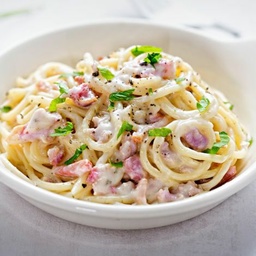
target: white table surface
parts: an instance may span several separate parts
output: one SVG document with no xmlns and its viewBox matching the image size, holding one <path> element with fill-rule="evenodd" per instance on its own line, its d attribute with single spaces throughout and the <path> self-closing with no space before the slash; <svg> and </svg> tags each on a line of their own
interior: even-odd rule
<svg viewBox="0 0 256 256">
<path fill-rule="evenodd" d="M 196 255 L 241 256 L 256 255 L 256 181 L 253 182 L 243 190 L 212 210 L 193 219 L 166 227 L 144 230 L 136 230 L 128 231 L 99 229 L 76 224 L 54 217 L 34 207 L 17 195 L 10 189 L 0 183 L 0 256 L 39 255 L 96 255 L 113 256 L 138 255 L 142 256 L 159 255 Z M 201 28 L 194 28 L 209 36 L 224 40 L 235 40 L 239 38 L 256 38 L 256 1 L 248 0 L 226 0 L 218 1 L 192 0 L 131 0 L 113 1 L 95 0 L 91 1 L 79 0 L 0 0 L 0 51 L 39 32 L 83 21 L 102 19 L 106 17 L 121 17 L 150 19 L 162 23 L 167 22 L 181 26 L 196 26 Z M 6 17 L 2 14 L 10 11 L 26 9 L 24 13 Z"/>
</svg>

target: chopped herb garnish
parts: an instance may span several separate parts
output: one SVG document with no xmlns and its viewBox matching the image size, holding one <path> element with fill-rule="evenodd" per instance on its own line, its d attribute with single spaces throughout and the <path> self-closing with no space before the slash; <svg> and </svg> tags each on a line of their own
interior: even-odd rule
<svg viewBox="0 0 256 256">
<path fill-rule="evenodd" d="M 219 150 L 222 146 L 223 147 L 229 143 L 230 139 L 227 133 L 223 131 L 219 133 L 220 139 L 220 141 L 213 144 L 213 147 L 211 149 L 207 149 L 203 152 L 211 154 L 216 154 Z"/>
<path fill-rule="evenodd" d="M 72 73 L 64 73 L 59 76 L 59 78 L 65 78 L 70 77 L 83 76 L 84 74 L 84 72 L 80 71 L 75 71 Z"/>
<path fill-rule="evenodd" d="M 70 88 L 68 88 L 66 83 L 62 81 L 63 82 L 55 82 L 56 85 L 58 85 L 60 93 L 62 94 L 60 95 L 64 94 L 67 94 L 68 93 L 68 89 Z"/>
<path fill-rule="evenodd" d="M 61 128 L 60 127 L 56 129 L 55 128 L 55 132 L 51 134 L 49 135 L 53 137 L 60 136 L 65 136 L 71 133 L 74 127 L 73 128 L 73 123 L 71 122 L 67 122 L 67 125 L 65 127 Z"/>
<path fill-rule="evenodd" d="M 84 144 L 82 145 L 78 148 L 76 150 L 73 156 L 63 163 L 66 165 L 72 164 L 82 153 L 84 150 L 88 148 L 87 145 Z"/>
<path fill-rule="evenodd" d="M 110 101 L 110 103 L 107 110 L 110 111 L 114 110 L 115 105 L 114 102 Z"/>
<path fill-rule="evenodd" d="M 84 74 L 84 72 L 82 71 L 74 71 L 73 74 L 73 76 L 83 76 Z"/>
<path fill-rule="evenodd" d="M 148 135 L 150 136 L 161 137 L 165 137 L 169 135 L 172 131 L 171 129 L 167 128 L 163 127 L 165 128 L 157 128 L 151 129 L 148 131 Z"/>
<path fill-rule="evenodd" d="M 196 105 L 199 112 L 202 113 L 206 111 L 210 103 L 209 99 L 203 96 L 199 102 L 197 102 L 197 105 Z"/>
<path fill-rule="evenodd" d="M 148 63 L 149 63 L 155 68 L 154 64 L 155 66 L 156 62 L 157 64 L 158 62 L 162 56 L 160 53 L 157 53 L 153 52 L 152 54 L 148 53 L 147 57 L 143 60 Z"/>
<path fill-rule="evenodd" d="M 135 96 L 131 93 L 133 93 L 134 89 L 130 89 L 125 91 L 119 92 L 115 92 L 110 94 L 109 99 L 111 102 L 120 101 L 128 101 L 133 99 L 134 97 Z"/>
<path fill-rule="evenodd" d="M 149 88 L 148 92 L 150 95 L 153 94 L 153 89 L 151 88 Z"/>
<path fill-rule="evenodd" d="M 110 162 L 111 166 L 118 168 L 124 167 L 123 166 L 123 162 L 121 161 L 119 162 Z"/>
<path fill-rule="evenodd" d="M 59 88 L 60 92 L 60 96 L 52 100 L 49 107 L 49 112 L 56 112 L 57 110 L 57 105 L 61 103 L 64 103 L 66 99 L 64 98 L 66 97 L 60 97 L 64 94 L 67 94 L 68 92 L 68 88 L 65 82 L 55 82 L 55 84 L 57 84 Z"/>
<path fill-rule="evenodd" d="M 253 138 L 252 137 L 249 141 L 249 148 L 251 146 L 253 142 Z"/>
<path fill-rule="evenodd" d="M 144 53 L 148 53 L 153 52 L 157 53 L 162 52 L 162 49 L 154 46 L 150 46 L 144 45 L 146 46 L 137 46 L 131 50 L 131 53 L 135 56 L 137 56 Z"/>
<path fill-rule="evenodd" d="M 61 103 L 65 102 L 66 99 L 64 98 L 56 97 L 58 98 L 53 99 L 50 104 L 49 108 L 49 112 L 56 112 L 57 108 L 57 105 Z"/>
<path fill-rule="evenodd" d="M 232 111 L 234 107 L 234 105 L 229 102 L 225 102 L 223 103 L 228 105 L 230 110 Z"/>
<path fill-rule="evenodd" d="M 178 84 L 184 81 L 186 79 L 183 77 L 179 77 L 175 79 L 176 83 Z"/>
<path fill-rule="evenodd" d="M 102 76 L 107 80 L 109 81 L 113 79 L 114 77 L 114 75 L 109 69 L 105 68 L 98 67 L 98 69 L 101 75 Z"/>
<path fill-rule="evenodd" d="M 131 131 L 133 127 L 134 126 L 130 124 L 126 121 L 125 120 L 122 124 L 122 125 L 117 135 L 117 139 L 118 138 L 126 131 Z"/>
<path fill-rule="evenodd" d="M 10 111 L 12 109 L 11 106 L 4 106 L 0 108 L 1 112 L 6 113 Z"/>
</svg>

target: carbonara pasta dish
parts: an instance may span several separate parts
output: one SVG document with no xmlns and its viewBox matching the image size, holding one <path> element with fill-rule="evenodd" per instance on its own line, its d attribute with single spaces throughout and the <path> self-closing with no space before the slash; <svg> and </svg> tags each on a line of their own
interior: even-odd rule
<svg viewBox="0 0 256 256">
<path fill-rule="evenodd" d="M 250 137 L 232 110 L 233 106 L 222 93 L 207 85 L 193 68 L 180 58 L 163 52 L 161 48 L 143 45 L 119 49 L 108 56 L 95 59 L 90 53 L 86 53 L 74 68 L 61 63 L 53 62 L 44 64 L 26 78 L 18 78 L 16 87 L 9 90 L 1 107 L 0 122 L 1 153 L 0 158 L 3 164 L 12 172 L 21 178 L 41 188 L 64 196 L 82 200 L 108 204 L 120 203 L 125 204 L 150 204 L 172 202 L 206 192 L 224 184 L 234 178 L 240 172 L 236 162 L 245 157 L 250 143 Z"/>
</svg>

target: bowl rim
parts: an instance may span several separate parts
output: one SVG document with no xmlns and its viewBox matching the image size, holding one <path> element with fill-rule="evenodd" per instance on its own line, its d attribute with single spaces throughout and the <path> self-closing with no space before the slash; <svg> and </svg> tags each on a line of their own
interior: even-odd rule
<svg viewBox="0 0 256 256">
<path fill-rule="evenodd" d="M 84 213 L 96 216 L 102 216 L 111 218 L 115 218 L 117 216 L 122 219 L 129 218 L 149 218 L 153 216 L 158 217 L 172 215 L 186 212 L 217 203 L 223 201 L 246 186 L 256 178 L 254 172 L 256 168 L 256 162 L 253 162 L 246 170 L 239 174 L 236 178 L 217 188 L 211 191 L 178 201 L 160 204 L 140 205 L 113 205 L 84 201 L 66 197 L 46 190 L 36 186 L 23 180 L 14 174 L 4 166 L 0 165 L 0 182 L 6 185 L 20 194 L 34 200 L 58 208 L 83 214 Z M 198 38 L 202 40 L 207 40 L 218 44 L 223 42 L 219 41 L 201 34 L 185 27 L 173 26 L 169 24 L 160 24 L 146 20 L 134 19 L 115 19 L 117 18 L 98 21 L 94 21 L 84 22 L 51 30 L 46 32 L 40 33 L 15 44 L 0 52 L 0 59 L 16 49 L 21 48 L 27 44 L 32 43 L 52 35 L 76 29 L 80 29 L 97 25 L 112 25 L 123 24 L 145 26 L 152 26 L 171 30 L 178 33 L 182 32 Z M 237 40 L 230 42 L 224 42 L 225 43 L 234 43 L 247 41 L 249 40 Z"/>
<path fill-rule="evenodd" d="M 243 43 L 252 42 L 256 43 L 256 38 L 236 38 L 228 40 L 221 40 L 221 38 L 216 38 L 210 37 L 197 30 L 184 25 L 174 24 L 164 24 L 160 22 L 156 22 L 155 20 L 148 20 L 141 18 L 121 18 L 116 17 L 112 18 L 105 18 L 101 20 L 96 19 L 96 20 L 83 21 L 74 23 L 69 25 L 66 25 L 55 28 L 50 28 L 46 31 L 41 32 L 37 32 L 34 34 L 9 45 L 0 50 L 0 57 L 17 48 L 34 40 L 42 39 L 40 38 L 50 36 L 53 34 L 60 33 L 66 31 L 75 29 L 89 26 L 106 25 L 122 24 L 135 25 L 152 26 L 161 28 L 170 29 L 176 32 L 184 32 L 193 36 L 193 37 L 197 36 L 199 38 L 221 44 L 238 44 Z"/>
<path fill-rule="evenodd" d="M 19 194 L 34 200 L 56 208 L 72 211 L 100 216 L 109 217 L 109 218 L 117 216 L 122 219 L 127 218 L 135 218 L 139 217 L 148 218 L 154 216 L 160 217 L 166 216 L 170 216 L 186 212 L 195 210 L 201 207 L 206 207 L 210 205 L 220 203 L 229 197 L 242 189 L 251 182 L 255 177 L 256 161 L 249 168 L 234 179 L 211 191 L 178 201 L 159 204 L 140 205 L 110 204 L 104 204 L 80 200 L 69 198 L 41 188 L 20 178 L 4 167 L 0 166 L 0 172 L 1 182 Z"/>
</svg>

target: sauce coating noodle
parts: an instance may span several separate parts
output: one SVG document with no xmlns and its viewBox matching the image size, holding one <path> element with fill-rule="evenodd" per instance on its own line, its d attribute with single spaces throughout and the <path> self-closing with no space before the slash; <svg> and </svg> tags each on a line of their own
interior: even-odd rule
<svg viewBox="0 0 256 256">
<path fill-rule="evenodd" d="M 236 176 L 238 172 L 236 166 L 237 160 L 245 158 L 251 139 L 232 110 L 232 106 L 222 93 L 208 86 L 191 66 L 178 57 L 163 52 L 160 48 L 148 46 L 132 46 L 112 53 L 108 56 L 96 60 L 90 53 L 85 53 L 83 59 L 78 62 L 75 69 L 64 64 L 52 62 L 44 64 L 26 78 L 17 78 L 17 87 L 10 89 L 2 106 L 0 120 L 1 152 L 0 159 L 13 173 L 39 187 L 68 197 L 107 204 L 121 203 L 128 204 L 148 204 L 170 202 L 193 196 L 210 190 L 227 182 Z"/>
</svg>

